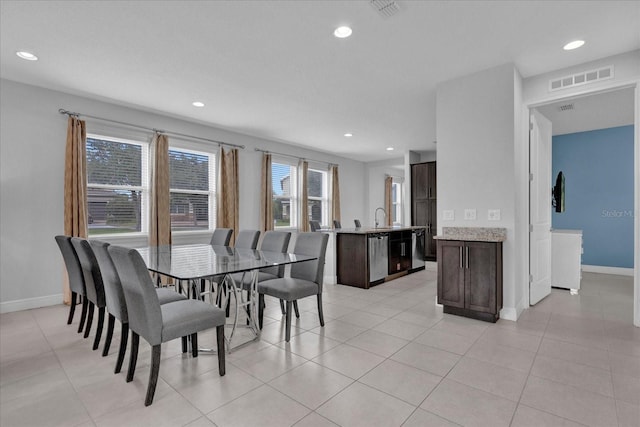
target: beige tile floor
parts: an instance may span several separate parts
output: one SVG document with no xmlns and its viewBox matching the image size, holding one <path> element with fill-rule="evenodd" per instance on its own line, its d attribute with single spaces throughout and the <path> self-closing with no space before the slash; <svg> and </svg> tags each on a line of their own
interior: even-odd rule
<svg viewBox="0 0 640 427">
<path fill-rule="evenodd" d="M 68 307 L 58 306 L 0 315 L 0 426 L 13 426 L 391 426 L 640 426 L 640 329 L 632 326 L 632 278 L 584 273 L 581 294 L 573 297 L 566 291 L 556 290 L 538 305 L 525 311 L 518 322 L 502 321 L 492 324 L 444 314 L 435 304 L 436 274 L 427 270 L 368 290 L 328 285 L 324 291 L 326 327 L 319 327 L 314 298 L 300 301 L 301 318 L 294 322 L 291 343 L 284 343 L 284 323 L 276 301 L 268 300 L 262 340 L 232 352 L 227 359 L 227 375 L 219 378 L 216 356 L 202 354 L 197 358 L 181 354 L 179 341 L 164 344 L 160 376 L 153 406 L 143 407 L 150 355 L 148 344 L 142 345 L 134 382 L 126 383 L 124 373 L 113 375 L 119 333 L 117 329 L 109 356 L 104 357 L 76 332 L 78 313 L 72 327 L 65 324 Z M 198 337 L 202 346 L 214 343 L 214 332 L 207 332 Z"/>
</svg>

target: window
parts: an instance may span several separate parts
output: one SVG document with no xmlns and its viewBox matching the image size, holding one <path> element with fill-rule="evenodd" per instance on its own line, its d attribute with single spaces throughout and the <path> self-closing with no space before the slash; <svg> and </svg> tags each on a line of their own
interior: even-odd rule
<svg viewBox="0 0 640 427">
<path fill-rule="evenodd" d="M 392 210 L 391 215 L 393 225 L 402 225 L 402 182 L 392 182 L 392 193 L 391 197 L 392 205 Z"/>
<path fill-rule="evenodd" d="M 86 147 L 87 165 L 87 177 L 88 227 L 90 236 L 106 234 L 141 232 L 146 231 L 147 214 L 145 215 L 147 203 L 148 175 L 147 161 L 148 151 L 148 144 L 114 138 L 88 135 Z"/>
<path fill-rule="evenodd" d="M 87 194 L 88 208 L 89 236 L 129 233 L 148 233 L 149 206 L 148 193 L 150 178 L 150 171 L 148 165 L 149 143 L 95 135 L 88 135 L 86 144 L 88 189 Z M 171 231 L 208 230 L 215 228 L 216 199 L 215 194 L 216 173 L 215 168 L 215 154 L 170 146 L 169 152 L 170 201 Z"/>
<path fill-rule="evenodd" d="M 170 210 L 172 231 L 207 230 L 215 228 L 215 181 L 215 154 L 193 151 L 180 148 L 169 148 L 170 187 Z"/>
<path fill-rule="evenodd" d="M 321 225 L 327 225 L 328 217 L 328 187 L 327 183 L 328 179 L 328 175 L 327 171 L 318 170 L 309 168 L 307 176 L 308 204 L 308 208 L 309 220 L 315 220 L 319 221 Z"/>
<path fill-rule="evenodd" d="M 272 161 L 272 168 L 273 210 L 274 228 L 288 228 L 297 226 L 297 186 L 297 166 L 283 162 L 283 161 L 278 162 Z"/>
<path fill-rule="evenodd" d="M 272 162 L 273 213 L 275 228 L 298 228 L 298 204 L 301 190 L 297 180 L 299 176 L 297 163 L 289 160 L 280 158 Z M 307 177 L 308 205 L 308 220 L 317 220 L 323 225 L 327 225 L 329 215 L 328 186 L 328 171 L 309 167 Z"/>
</svg>

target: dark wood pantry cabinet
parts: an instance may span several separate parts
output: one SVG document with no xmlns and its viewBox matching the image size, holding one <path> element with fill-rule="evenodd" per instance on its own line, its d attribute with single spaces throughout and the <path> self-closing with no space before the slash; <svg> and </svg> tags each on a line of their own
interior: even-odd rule
<svg viewBox="0 0 640 427">
<path fill-rule="evenodd" d="M 435 261 L 437 258 L 436 242 L 433 238 L 437 230 L 437 196 L 436 173 L 436 162 L 430 162 L 420 163 L 411 165 L 411 189 L 412 225 L 419 226 L 424 226 L 426 229 L 424 247 L 425 249 L 424 260 Z"/>
</svg>

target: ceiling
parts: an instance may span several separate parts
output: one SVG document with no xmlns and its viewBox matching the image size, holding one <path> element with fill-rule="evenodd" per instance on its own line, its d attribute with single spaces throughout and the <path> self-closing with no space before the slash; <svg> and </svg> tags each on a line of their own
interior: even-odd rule
<svg viewBox="0 0 640 427">
<path fill-rule="evenodd" d="M 366 1 L 87 1 L 83 2 L 1 1 L 0 74 L 3 78 L 171 115 L 251 135 L 304 146 L 363 161 L 385 160 L 409 150 L 422 151 L 435 150 L 435 90 L 438 83 L 513 61 L 523 78 L 640 48 L 640 1 L 398 1 L 399 13 L 385 19 Z M 353 36 L 337 40 L 331 33 L 339 25 L 352 26 Z M 569 52 L 561 50 L 564 44 L 578 38 L 586 41 L 585 47 Z M 36 62 L 20 60 L 14 53 L 19 50 L 33 51 L 40 59 Z M 193 100 L 205 102 L 203 109 L 191 106 Z"/>
</svg>

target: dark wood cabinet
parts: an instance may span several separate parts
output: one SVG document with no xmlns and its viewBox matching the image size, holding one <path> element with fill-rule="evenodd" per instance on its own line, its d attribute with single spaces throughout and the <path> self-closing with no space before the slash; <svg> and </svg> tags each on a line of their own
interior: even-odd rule
<svg viewBox="0 0 640 427">
<path fill-rule="evenodd" d="M 389 233 L 388 269 L 388 274 L 391 275 L 411 269 L 411 252 L 412 240 L 411 231 L 399 231 Z"/>
<path fill-rule="evenodd" d="M 445 240 L 437 240 L 438 262 L 438 303 L 443 304 L 445 313 L 456 314 L 492 322 L 497 321 L 502 304 L 502 242 L 488 242 Z"/>
<path fill-rule="evenodd" d="M 437 249 L 436 244 L 433 238 L 437 231 L 437 186 L 436 177 L 437 175 L 436 162 L 427 162 L 411 165 L 411 195 L 412 217 L 412 225 L 423 226 L 426 228 L 424 247 L 425 249 L 424 260 L 435 261 L 437 258 Z"/>
<path fill-rule="evenodd" d="M 366 234 L 357 234 L 337 233 L 336 238 L 337 281 L 340 283 L 362 288 L 369 288 L 369 271 L 368 240 Z"/>
</svg>

